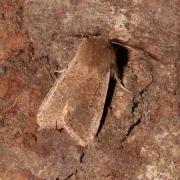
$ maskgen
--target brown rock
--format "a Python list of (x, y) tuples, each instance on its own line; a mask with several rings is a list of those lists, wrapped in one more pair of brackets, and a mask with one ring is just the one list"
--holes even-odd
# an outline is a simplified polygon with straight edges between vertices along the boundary
[[(178, 0), (167, 1), (161, 0), (157, 1), (151, 0), (144, 1), (140, 0), (127, 1), (113, 0), (79, 0), (53, 1), (33, 0), (29, 1), (19, 0), (1, 0), (0, 5), (0, 60), (2, 65), (6, 67), (6, 72), (0, 78), (0, 179), (7, 179), (89, 179), (179, 179), (179, 125), (179, 89), (178, 85), (179, 69), (178, 61), (179, 57), (179, 16), (178, 12), (180, 4)], [(120, 68), (123, 72), (122, 79), (125, 86), (134, 93), (130, 94), (121, 91), (117, 85), (111, 94), (112, 98), (105, 117), (97, 137), (92, 145), (84, 149), (80, 147), (62, 130), (37, 132), (36, 117), (38, 108), (57, 76), (53, 71), (58, 65), (59, 69), (65, 68), (74, 55), (78, 45), (82, 40), (82, 35), (89, 35), (102, 34), (124, 42), (133, 48), (136, 52), (129, 50), (125, 55), (121, 49), (118, 54), (127, 62), (120, 63)]]

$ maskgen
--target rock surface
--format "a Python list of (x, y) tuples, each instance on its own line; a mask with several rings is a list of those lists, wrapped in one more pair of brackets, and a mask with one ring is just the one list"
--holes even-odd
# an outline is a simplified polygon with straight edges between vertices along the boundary
[[(180, 16), (178, 12), (180, 4), (178, 0), (167, 1), (161, 0), (157, 1), (151, 0), (144, 1), (140, 0), (127, 1), (121, 0), (42, 0), (1, 0), (0, 5), (0, 158), (0, 179), (28, 179), (81, 179), (106, 179), (110, 180), (119, 179), (179, 179), (180, 165), (180, 150), (179, 141), (180, 135), (179, 86), (179, 20)], [(79, 44), (85, 36), (93, 35), (105, 35), (112, 39), (124, 43), (133, 48), (136, 52), (122, 48), (118, 49), (118, 64), (123, 72), (122, 80), (124, 84), (133, 94), (123, 91), (118, 85), (112, 84), (107, 113), (99, 133), (93, 144), (83, 148), (77, 145), (64, 130), (51, 130), (37, 131), (36, 116), (39, 106), (56, 79), (57, 75), (53, 70), (66, 68), (73, 56)]]

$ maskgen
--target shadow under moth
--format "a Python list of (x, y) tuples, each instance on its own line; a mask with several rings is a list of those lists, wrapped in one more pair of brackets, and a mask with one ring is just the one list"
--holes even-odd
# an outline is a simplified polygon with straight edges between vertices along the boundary
[(92, 142), (96, 135), (98, 131), (103, 113), (108, 89), (109, 85), (110, 77), (115, 76), (116, 66), (116, 57), (115, 52), (113, 48), (107, 38), (97, 37), (93, 37), (86, 40), (82, 43), (80, 45), (75, 56), (69, 64), (67, 69), (56, 81), (54, 85), (50, 90), (41, 105), (37, 117), (37, 123), (40, 129), (65, 129), (70, 136), (80, 145), (84, 146)]

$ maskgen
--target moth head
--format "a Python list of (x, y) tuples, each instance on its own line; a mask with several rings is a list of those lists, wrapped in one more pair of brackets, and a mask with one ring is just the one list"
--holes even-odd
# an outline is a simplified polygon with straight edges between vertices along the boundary
[(105, 72), (110, 69), (111, 65), (115, 63), (116, 58), (114, 50), (110, 43), (108, 39), (104, 37), (92, 37), (88, 39), (81, 44), (80, 45), (77, 52), (76, 57), (79, 62), (83, 65), (89, 67), (89, 68), (98, 69), (100, 72), (105, 71)]

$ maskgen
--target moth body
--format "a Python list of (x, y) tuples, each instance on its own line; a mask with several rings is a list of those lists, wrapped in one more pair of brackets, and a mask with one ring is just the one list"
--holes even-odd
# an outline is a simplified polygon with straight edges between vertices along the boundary
[(83, 146), (84, 146), (92, 142), (95, 137), (99, 127), (101, 120), (104, 108), (111, 72), (110, 72), (112, 67), (115, 66), (115, 52), (106, 38), (97, 38), (93, 37), (88, 39), (80, 45), (75, 56), (70, 63), (67, 69), (57, 80), (54, 85), (50, 90), (41, 105), (37, 117), (37, 124), (39, 125), (39, 129), (59, 129), (64, 128), (71, 137), (78, 143)]

